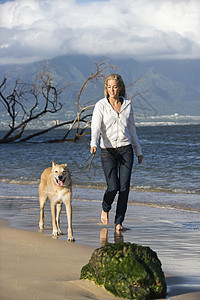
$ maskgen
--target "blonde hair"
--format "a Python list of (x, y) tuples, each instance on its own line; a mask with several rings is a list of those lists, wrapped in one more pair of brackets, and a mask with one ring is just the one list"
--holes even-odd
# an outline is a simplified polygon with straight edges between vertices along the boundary
[(107, 87), (108, 85), (108, 80), (116, 80), (120, 88), (119, 96), (126, 97), (126, 92), (125, 85), (123, 81), (121, 76), (118, 74), (111, 74), (110, 76), (106, 78), (104, 88), (104, 93), (106, 98), (109, 98)]

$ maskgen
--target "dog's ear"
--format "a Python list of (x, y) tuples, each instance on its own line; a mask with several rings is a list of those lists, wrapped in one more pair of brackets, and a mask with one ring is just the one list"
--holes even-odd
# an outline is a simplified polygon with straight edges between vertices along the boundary
[(65, 167), (67, 167), (67, 164), (64, 164)]
[(53, 167), (57, 164), (56, 163), (53, 159), (52, 163), (52, 167)]

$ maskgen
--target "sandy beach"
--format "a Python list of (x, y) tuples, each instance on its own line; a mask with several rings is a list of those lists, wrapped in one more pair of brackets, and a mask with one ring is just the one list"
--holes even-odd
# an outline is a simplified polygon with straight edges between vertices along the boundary
[[(38, 300), (55, 299), (71, 299), (75, 300), (88, 299), (121, 299), (115, 297), (102, 288), (89, 281), (83, 281), (79, 279), (81, 269), (89, 260), (93, 251), (106, 243), (129, 242), (148, 246), (156, 252), (162, 264), (162, 268), (166, 275), (168, 299), (182, 299), (186, 300), (200, 299), (200, 253), (199, 249), (200, 231), (199, 212), (193, 212), (176, 209), (169, 209), (155, 206), (137, 205), (129, 203), (126, 218), (123, 224), (128, 230), (116, 236), (113, 222), (115, 213), (116, 204), (115, 202), (109, 216), (109, 224), (104, 227), (100, 221), (101, 205), (101, 195), (97, 195), (97, 191), (93, 191), (86, 189), (79, 190), (74, 189), (72, 205), (73, 213), (73, 229), (76, 243), (67, 242), (67, 220), (64, 207), (61, 214), (61, 228), (64, 234), (57, 238), (52, 238), (51, 216), (49, 202), (45, 208), (45, 228), (42, 233), (38, 231), (39, 211), (39, 205), (37, 193), (37, 186), (24, 186), (22, 190), (16, 185), (10, 185), (8, 190), (6, 186), (7, 196), (0, 196), (0, 217), (1, 221), (0, 242), (0, 255), (1, 259), (0, 280), (1, 300), (13, 299), (34, 299)], [(140, 193), (135, 193), (135, 197), (145, 197)], [(149, 192), (149, 197), (155, 196)], [(160, 193), (160, 198), (166, 195)], [(82, 199), (78, 198), (81, 193)]]
[(39, 207), (37, 202), (31, 198), (15, 200), (15, 204), (10, 197), (6, 202), (9, 207), (2, 208), (1, 219), (0, 249), (1, 265), (0, 278), (1, 300), (13, 299), (71, 299), (75, 300), (88, 299), (120, 299), (113, 296), (104, 289), (88, 281), (83, 281), (79, 279), (81, 269), (89, 260), (93, 251), (107, 242), (131, 242), (150, 246), (152, 250), (156, 251), (162, 263), (163, 271), (165, 272), (168, 290), (168, 299), (182, 299), (186, 300), (200, 299), (200, 280), (199, 271), (200, 267), (199, 250), (199, 242), (200, 234), (198, 227), (199, 213), (195, 214), (172, 210), (140, 206), (129, 205), (124, 225), (129, 229), (121, 235), (115, 235), (113, 222), (115, 207), (114, 203), (110, 217), (110, 222), (108, 226), (102, 226), (99, 219), (101, 209), (100, 201), (73, 200), (73, 219), (74, 235), (76, 239), (75, 243), (67, 242), (66, 231), (67, 223), (64, 210), (61, 216), (61, 226), (65, 235), (55, 239), (51, 235), (51, 218), (48, 204), (45, 213), (46, 228), (43, 233), (38, 232)]
[[(94, 247), (71, 243), (57, 239), (53, 239), (49, 235), (31, 231), (9, 228), (6, 220), (1, 220), (1, 245), (0, 249), (1, 265), (0, 281), (1, 289), (1, 299), (71, 299), (75, 300), (88, 299), (121, 299), (113, 296), (103, 288), (98, 286), (91, 282), (87, 281), (79, 280), (81, 267), (87, 263), (94, 249)], [(188, 289), (180, 288), (175, 287), (182, 279), (179, 277), (166, 275), (166, 279), (171, 288), (170, 299), (199, 299), (200, 295), (200, 291), (192, 291)]]

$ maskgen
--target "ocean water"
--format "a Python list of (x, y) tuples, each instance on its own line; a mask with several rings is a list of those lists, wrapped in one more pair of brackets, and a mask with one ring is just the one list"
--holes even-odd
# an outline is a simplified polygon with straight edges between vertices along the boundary
[[(137, 128), (138, 134), (142, 148), (144, 157), (142, 165), (138, 165), (136, 156), (132, 173), (131, 184), (130, 203), (172, 208), (181, 209), (200, 212), (200, 125), (155, 126), (142, 126)], [(67, 163), (72, 173), (73, 186), (78, 188), (76, 194), (76, 198), (84, 198), (84, 192), (77, 192), (85, 188), (90, 189), (89, 198), (99, 200), (102, 198), (103, 189), (105, 189), (105, 180), (101, 165), (99, 148), (92, 162), (90, 171), (87, 170), (92, 156), (89, 151), (90, 147), (90, 138), (87, 134), (84, 139), (75, 143), (71, 142), (59, 143), (43, 143), (44, 141), (56, 136), (57, 137), (62, 136), (64, 131), (61, 129), (36, 138), (31, 142), (4, 144), (0, 144), (0, 155), (1, 159), (0, 170), (0, 189), (1, 195), (4, 195), (4, 184), (15, 185), (20, 189), (20, 185), (38, 185), (41, 174), (45, 168), (50, 167), (53, 159), (58, 163)], [(0, 130), (0, 137), (4, 132)]]

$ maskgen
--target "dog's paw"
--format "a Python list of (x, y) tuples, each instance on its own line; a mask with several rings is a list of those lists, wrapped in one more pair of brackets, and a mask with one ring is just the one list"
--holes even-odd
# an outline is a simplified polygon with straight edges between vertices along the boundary
[(73, 242), (75, 242), (75, 239), (72, 237), (68, 237), (68, 241)]
[(39, 225), (39, 229), (42, 230), (44, 229), (44, 223), (41, 223), (40, 221)]
[(58, 236), (59, 235), (57, 231), (58, 230), (52, 232), (53, 237), (54, 236)]

